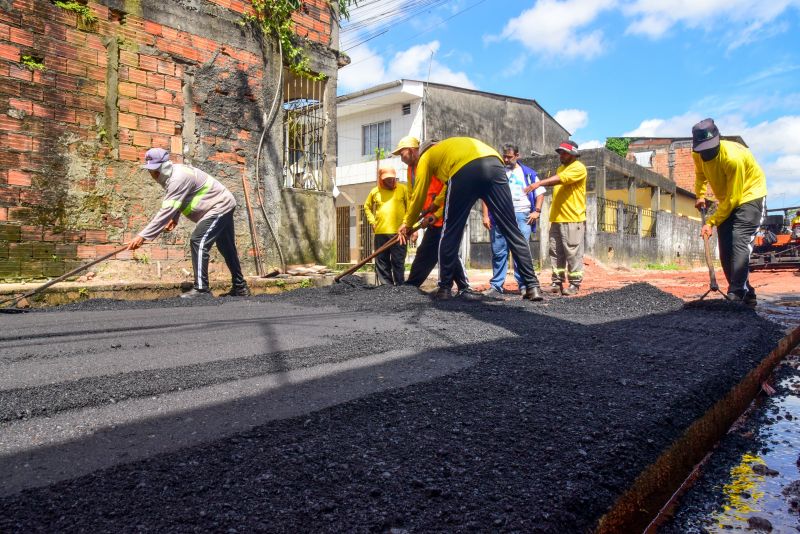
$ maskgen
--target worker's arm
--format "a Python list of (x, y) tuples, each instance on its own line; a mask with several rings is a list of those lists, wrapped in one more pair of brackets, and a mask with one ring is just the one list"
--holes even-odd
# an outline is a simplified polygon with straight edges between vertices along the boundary
[(138, 233), (137, 237), (128, 243), (128, 250), (134, 250), (140, 246), (145, 240), (153, 240), (163, 231), (168, 228), (173, 229), (180, 215), (180, 208), (191, 191), (192, 181), (188, 179), (179, 181), (175, 180), (170, 181), (170, 187), (167, 191), (162, 202), (161, 208), (154, 216), (144, 229)]
[[(540, 186), (534, 191), (535, 195), (535, 200), (533, 210), (530, 214), (528, 218), (528, 224), (534, 224), (536, 220), (540, 218), (541, 214), (541, 210), (545, 196), (544, 193), (544, 188)], [(535, 193), (541, 190), (543, 192), (538, 194)]]
[(377, 222), (375, 215), (372, 210), (374, 202), (374, 198), (378, 188), (374, 188), (368, 195), (365, 201), (363, 206), (366, 219), (370, 226), (374, 228), (376, 226)]
[(524, 190), (526, 194), (530, 192), (538, 189), (555, 185), (562, 183), (562, 178), (557, 174), (553, 176), (539, 181), (526, 187)]
[(695, 168), (695, 186), (694, 186), (696, 198), (695, 207), (698, 210), (705, 206), (706, 202), (705, 198), (707, 190), (707, 179), (705, 176), (702, 163), (702, 159), (700, 155), (696, 153), (692, 153), (692, 156)]
[(420, 216), (431, 181), (432, 172), (428, 164), (428, 152), (420, 158), (417, 166), (414, 186), (409, 208), (407, 212), (403, 223), (397, 231), (405, 239), (409, 231), (414, 225)]
[(491, 219), (489, 215), (488, 205), (483, 201), (481, 201), (482, 211), (482, 221), (483, 225), (487, 230), (491, 230)]

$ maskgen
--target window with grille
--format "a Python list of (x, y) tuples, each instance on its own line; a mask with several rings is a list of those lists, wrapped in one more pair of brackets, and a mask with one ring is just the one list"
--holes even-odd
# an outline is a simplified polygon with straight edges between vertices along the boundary
[(411, 104), (409, 103), (407, 103), (402, 105), (402, 115), (410, 115), (411, 111)]
[(324, 159), (323, 140), (325, 117), (322, 103), (325, 87), (325, 80), (318, 81), (293, 75), (289, 70), (284, 70), (283, 102), (284, 117), (283, 126), (284, 143), (283, 162), (284, 186), (294, 188), (323, 191), (322, 171)]
[(375, 156), (377, 149), (382, 149), (387, 152), (391, 149), (391, 121), (384, 121), (362, 126), (362, 155), (367, 156)]

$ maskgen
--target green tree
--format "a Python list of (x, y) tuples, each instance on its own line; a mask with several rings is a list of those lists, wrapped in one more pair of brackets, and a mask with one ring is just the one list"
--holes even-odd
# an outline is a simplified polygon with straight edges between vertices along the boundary
[(627, 137), (608, 137), (606, 141), (605, 148), (609, 149), (624, 158), (627, 154), (629, 145), (632, 139), (633, 138)]

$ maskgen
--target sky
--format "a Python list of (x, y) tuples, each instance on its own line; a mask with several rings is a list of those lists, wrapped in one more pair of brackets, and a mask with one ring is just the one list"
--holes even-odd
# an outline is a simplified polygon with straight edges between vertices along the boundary
[(351, 59), (351, 64), (339, 70), (338, 93), (344, 94), (401, 78), (423, 80), (535, 100), (568, 130), (583, 149), (602, 146), (608, 136), (690, 137), (692, 124), (712, 116), (723, 135), (741, 135), (768, 176), (768, 207), (800, 206), (800, 0), (360, 0), (342, 26), (339, 46)]

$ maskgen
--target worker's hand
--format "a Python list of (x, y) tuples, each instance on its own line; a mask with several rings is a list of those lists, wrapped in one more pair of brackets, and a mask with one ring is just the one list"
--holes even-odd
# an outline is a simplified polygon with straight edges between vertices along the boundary
[(488, 216), (484, 216), (482, 219), (483, 225), (487, 230), (491, 230), (491, 221), (489, 217)]
[(436, 222), (436, 217), (431, 214), (427, 214), (422, 220), (420, 224), (421, 228), (426, 228), (432, 225)]
[(538, 220), (540, 216), (539, 212), (534, 211), (530, 213), (526, 222), (530, 225), (534, 224), (534, 222)]
[(416, 242), (418, 236), (418, 232), (415, 232), (411, 234), (408, 239), (409, 242)]
[(406, 244), (408, 237), (408, 230), (409, 230), (405, 223), (398, 228), (398, 232), (399, 242), (401, 244)]
[(710, 238), (713, 234), (713, 227), (708, 224), (704, 224), (701, 230), (701, 236), (704, 238)]
[(163, 230), (165, 232), (169, 232), (174, 229), (177, 225), (177, 223), (174, 219), (170, 219), (164, 227)]
[(697, 199), (695, 203), (695, 207), (698, 211), (701, 210), (706, 207), (706, 202), (705, 198), (701, 198), (703, 197)]
[(137, 249), (143, 244), (144, 240), (142, 237), (138, 235), (125, 245), (127, 245), (127, 250), (131, 250), (132, 251)]
[(538, 186), (534, 184), (530, 184), (532, 185), (525, 186), (523, 190), (525, 194), (528, 194), (536, 189)]

